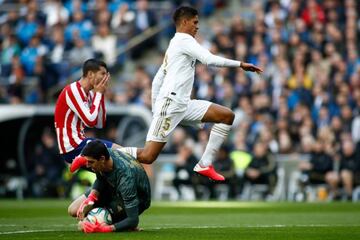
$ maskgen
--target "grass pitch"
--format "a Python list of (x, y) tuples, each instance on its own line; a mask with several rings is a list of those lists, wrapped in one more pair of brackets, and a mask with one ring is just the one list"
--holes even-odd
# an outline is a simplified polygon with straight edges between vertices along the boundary
[(273, 203), (251, 202), (154, 202), (149, 210), (140, 217), (140, 227), (145, 229), (141, 232), (129, 232), (102, 234), (85, 234), (77, 231), (76, 220), (67, 215), (67, 207), (70, 202), (69, 200), (36, 200), (16, 201), (0, 200), (0, 239), (42, 239), (46, 240), (53, 239), (67, 239), (71, 240), (84, 239), (90, 240), (95, 239), (143, 239), (147, 240), (158, 239), (176, 239), (183, 240), (212, 239), (216, 240), (221, 239), (249, 239), (253, 240), (264, 239), (284, 239), (288, 240), (295, 239), (303, 240), (312, 239), (327, 240), (325, 239), (347, 240), (360, 239), (360, 203)]

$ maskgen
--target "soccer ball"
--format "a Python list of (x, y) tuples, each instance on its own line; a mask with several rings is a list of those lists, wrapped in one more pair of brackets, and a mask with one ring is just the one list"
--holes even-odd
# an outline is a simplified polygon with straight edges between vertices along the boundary
[(87, 215), (86, 217), (86, 221), (93, 223), (97, 223), (109, 225), (112, 223), (112, 218), (110, 212), (105, 208), (104, 208), (98, 207), (100, 208), (95, 208), (90, 211)]

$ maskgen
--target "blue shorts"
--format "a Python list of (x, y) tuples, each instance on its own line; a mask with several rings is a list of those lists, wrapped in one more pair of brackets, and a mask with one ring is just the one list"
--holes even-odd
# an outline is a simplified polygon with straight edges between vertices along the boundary
[(113, 144), (113, 142), (101, 139), (91, 138), (85, 138), (76, 148), (69, 152), (64, 154), (60, 154), (61, 158), (68, 163), (70, 163), (71, 164), (74, 158), (78, 156), (89, 141), (95, 140), (99, 140), (103, 142), (107, 147), (107, 148), (111, 148)]

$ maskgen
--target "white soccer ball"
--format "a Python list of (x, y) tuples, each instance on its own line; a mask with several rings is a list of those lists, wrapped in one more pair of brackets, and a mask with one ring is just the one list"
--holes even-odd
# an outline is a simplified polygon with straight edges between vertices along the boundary
[(95, 208), (93, 209), (87, 214), (86, 219), (89, 222), (94, 223), (98, 222), (97, 223), (109, 225), (112, 223), (112, 218), (110, 213), (106, 208), (102, 208), (98, 207), (100, 208)]

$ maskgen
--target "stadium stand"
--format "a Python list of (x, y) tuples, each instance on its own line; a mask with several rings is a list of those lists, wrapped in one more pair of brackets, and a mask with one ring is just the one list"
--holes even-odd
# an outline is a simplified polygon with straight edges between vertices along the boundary
[[(176, 6), (186, 2), (199, 8), (201, 25), (197, 40), (204, 46), (216, 54), (253, 63), (264, 69), (264, 75), (248, 74), (240, 70), (208, 67), (198, 64), (196, 70), (196, 78), (193, 97), (212, 101), (231, 108), (237, 113), (232, 132), (225, 144), (234, 163), (226, 167), (233, 168), (235, 186), (230, 186), (228, 198), (236, 198), (242, 193), (245, 173), (253, 158), (253, 147), (260, 141), (266, 144), (268, 153), (274, 156), (278, 163), (275, 173), (279, 171), (284, 182), (292, 181), (291, 187), (281, 186), (287, 199), (294, 200), (302, 174), (293, 174), (287, 170), (304, 171), (299, 165), (311, 165), (310, 156), (316, 157), (314, 143), (321, 143), (324, 154), (330, 156), (329, 179), (323, 183), (330, 199), (350, 200), (354, 188), (353, 200), (359, 200), (360, 170), (360, 63), (359, 53), (360, 7), (356, 0), (292, 0), (252, 1), (248, 0), (232, 1), (173, 1), (171, 5), (167, 1), (125, 0), (23, 0), (13, 1), (1, 0), (0, 5), (0, 47), (1, 51), (0, 74), (0, 103), (13, 105), (22, 104), (53, 104), (63, 85), (79, 78), (79, 65), (87, 58), (94, 56), (104, 59), (111, 68), (113, 87), (107, 94), (108, 104), (115, 106), (139, 105), (151, 109), (150, 93), (151, 81), (161, 63), (163, 51), (175, 30), (171, 26), (171, 12)], [(202, 153), (210, 126), (205, 125), (205, 130), (199, 132), (185, 127), (186, 135), (194, 141), (193, 156), (198, 157)], [(169, 143), (165, 151), (172, 154), (182, 154), (177, 151), (185, 141), (179, 143), (175, 141)], [(344, 164), (344, 145), (353, 145), (353, 160)], [(195, 196), (201, 199), (201, 193), (195, 189), (213, 188), (209, 182), (194, 182)], [(178, 193), (175, 189), (163, 188), (174, 197)], [(171, 161), (173, 165), (171, 176), (175, 176), (175, 162)], [(217, 197), (213, 192), (208, 197)]]

